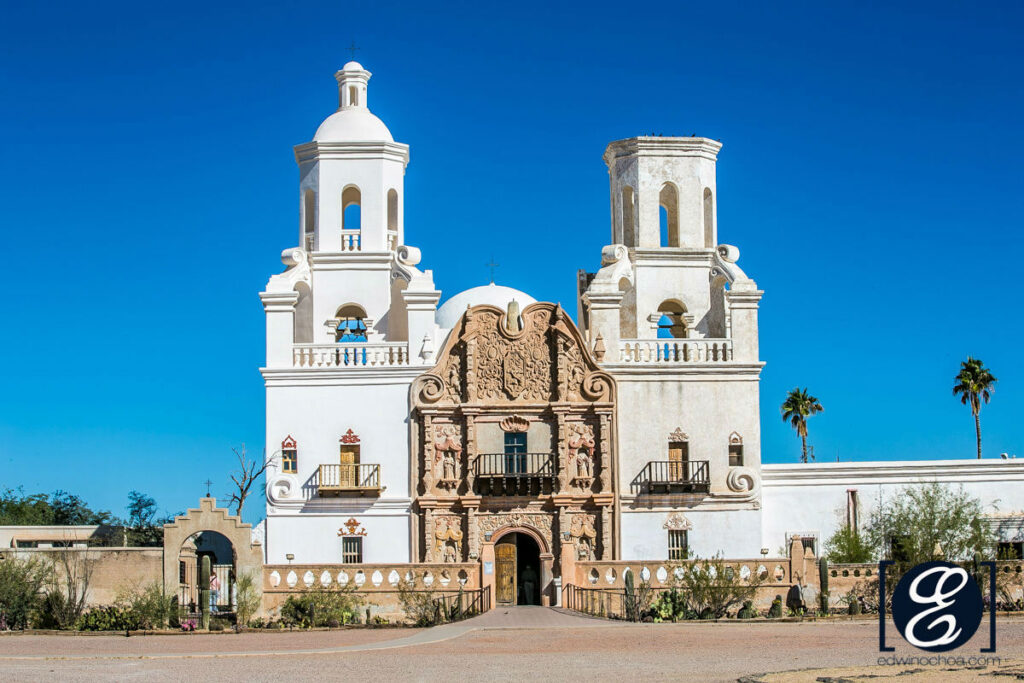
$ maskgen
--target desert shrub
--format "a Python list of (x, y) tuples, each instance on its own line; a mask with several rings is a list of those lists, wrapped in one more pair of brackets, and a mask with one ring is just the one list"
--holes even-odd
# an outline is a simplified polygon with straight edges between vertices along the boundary
[(209, 631), (214, 632), (221, 632), (229, 629), (232, 625), (229, 620), (219, 617), (212, 617), (209, 626)]
[(318, 586), (308, 591), (289, 597), (281, 608), (281, 622), (305, 628), (325, 626), (332, 620), (341, 625), (358, 621), (358, 608), (362, 600), (354, 595), (355, 587), (326, 587)]
[(754, 571), (745, 579), (730, 565), (723, 560), (720, 555), (707, 559), (694, 561), (691, 565), (683, 567), (682, 571), (672, 571), (673, 585), (681, 591), (686, 602), (686, 613), (688, 618), (711, 619), (722, 618), (735, 606), (754, 599), (762, 579)]
[(156, 581), (140, 586), (132, 586), (124, 587), (119, 593), (115, 604), (127, 612), (138, 629), (157, 629), (164, 628), (173, 614), (172, 597), (164, 594), (162, 586)]
[(252, 572), (245, 572), (237, 576), (236, 583), (236, 607), (237, 624), (242, 625), (248, 624), (260, 606), (260, 591), (256, 575)]
[(0, 559), (0, 628), (5, 623), (7, 628), (27, 628), (33, 615), (37, 613), (43, 602), (43, 589), (48, 584), (52, 569), (49, 564), (34, 558), (25, 559), (15, 558)]
[(398, 587), (399, 602), (408, 619), (416, 626), (422, 627), (435, 625), (440, 619), (434, 601), (435, 595), (432, 590), (427, 589), (416, 591), (413, 582), (405, 581), (400, 581)]
[(653, 593), (649, 581), (641, 581), (639, 587), (635, 587), (635, 579), (632, 571), (625, 573), (623, 601), (624, 614), (625, 620), (636, 622), (640, 620), (649, 613)]
[(866, 536), (857, 532), (853, 527), (843, 524), (825, 542), (825, 556), (830, 563), (865, 563), (872, 562), (875, 558), (875, 552)]
[(115, 605), (92, 607), (84, 611), (75, 623), (75, 629), (83, 631), (116, 631), (137, 630), (139, 626), (135, 615), (127, 608)]

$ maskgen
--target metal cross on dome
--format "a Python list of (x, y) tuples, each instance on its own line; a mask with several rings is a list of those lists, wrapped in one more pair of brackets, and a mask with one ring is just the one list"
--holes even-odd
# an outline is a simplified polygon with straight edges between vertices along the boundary
[(490, 262), (484, 265), (490, 269), (490, 281), (493, 285), (494, 281), (494, 276), (495, 268), (499, 267), (500, 264), (494, 262), (494, 259), (492, 255)]
[(206, 496), (207, 498), (211, 497), (210, 490), (210, 486), (211, 486), (213, 482), (208, 479), (204, 482), (203, 482), (206, 486), (207, 487)]
[(356, 45), (353, 40), (351, 44), (346, 50), (350, 51), (351, 59), (354, 60), (356, 51), (361, 50)]

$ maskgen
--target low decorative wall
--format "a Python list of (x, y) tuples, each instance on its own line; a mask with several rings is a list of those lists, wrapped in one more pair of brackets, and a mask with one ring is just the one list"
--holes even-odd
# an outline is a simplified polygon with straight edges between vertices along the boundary
[(378, 615), (391, 619), (400, 618), (402, 614), (398, 599), (399, 582), (410, 583), (414, 590), (431, 592), (436, 595), (457, 594), (459, 590), (474, 590), (480, 587), (480, 563), (418, 563), (414, 564), (357, 564), (323, 565), (300, 564), (266, 565), (263, 569), (263, 614), (272, 618), (278, 615), (280, 608), (290, 595), (298, 594), (318, 588), (354, 587), (353, 595), (362, 599), (364, 611), (369, 606), (372, 616)]

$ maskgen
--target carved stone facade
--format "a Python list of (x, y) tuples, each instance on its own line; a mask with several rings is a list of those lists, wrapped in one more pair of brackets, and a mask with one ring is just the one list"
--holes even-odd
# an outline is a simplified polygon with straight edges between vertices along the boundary
[(472, 561), (479, 557), (483, 547), (510, 531), (521, 530), (541, 541), (540, 553), (558, 558), (563, 543), (574, 543), (580, 557), (615, 560), (614, 503), (615, 499), (615, 383), (609, 375), (599, 369), (570, 318), (555, 304), (536, 302), (519, 313), (485, 305), (469, 308), (437, 355), (437, 365), (412, 383), (412, 433), (417, 531), (417, 559), (424, 561)]

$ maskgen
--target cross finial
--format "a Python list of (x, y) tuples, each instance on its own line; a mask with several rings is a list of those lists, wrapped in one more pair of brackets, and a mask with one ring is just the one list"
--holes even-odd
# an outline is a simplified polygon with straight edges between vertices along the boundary
[(360, 48), (356, 46), (355, 42), (353, 40), (351, 44), (347, 49), (350, 52), (351, 58), (354, 62), (355, 54)]
[(495, 268), (499, 267), (500, 264), (496, 263), (492, 255), (490, 262), (484, 265), (490, 269), (490, 280), (491, 284), (494, 284), (494, 276)]
[(210, 486), (211, 486), (213, 482), (208, 479), (203, 483), (205, 484), (207, 488), (206, 495), (207, 498), (211, 497), (210, 490)]

